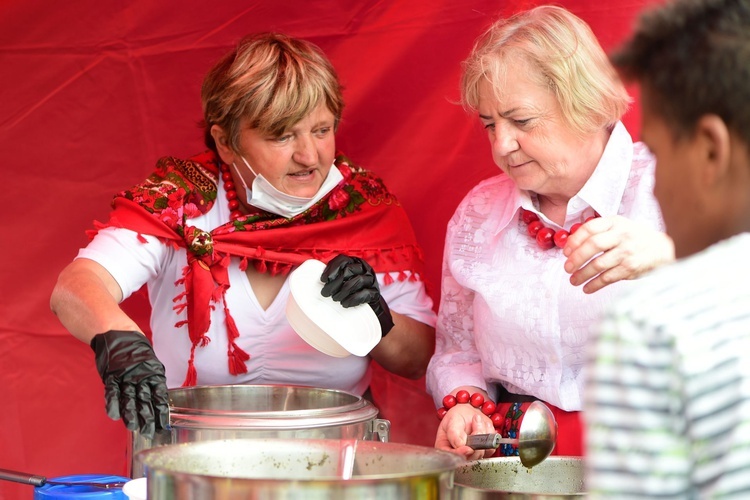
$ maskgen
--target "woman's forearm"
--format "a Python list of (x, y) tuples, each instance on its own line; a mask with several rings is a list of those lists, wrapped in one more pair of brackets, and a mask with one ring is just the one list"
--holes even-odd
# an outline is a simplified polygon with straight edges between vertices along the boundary
[(404, 378), (417, 379), (424, 375), (430, 359), (434, 352), (435, 342), (435, 328), (403, 315), (393, 312), (394, 327), (379, 343), (370, 353), (371, 357), (385, 369)]

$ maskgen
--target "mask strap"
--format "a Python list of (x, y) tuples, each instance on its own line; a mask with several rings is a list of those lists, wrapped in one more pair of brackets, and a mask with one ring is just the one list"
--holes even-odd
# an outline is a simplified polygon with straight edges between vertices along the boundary
[(244, 157), (245, 156), (241, 156), (242, 159), (245, 164), (250, 170), (254, 175), (256, 177), (258, 177), (258, 175), (249, 164), (247, 161)]
[[(240, 174), (239, 170), (234, 162), (232, 164), (234, 168), (236, 173), (239, 177), (242, 184), (245, 189), (248, 190), (250, 189), (246, 183), (243, 176)], [(257, 174), (255, 172), (245, 159), (245, 158), (241, 156), (242, 159), (246, 165), (255, 176), (257, 178)]]

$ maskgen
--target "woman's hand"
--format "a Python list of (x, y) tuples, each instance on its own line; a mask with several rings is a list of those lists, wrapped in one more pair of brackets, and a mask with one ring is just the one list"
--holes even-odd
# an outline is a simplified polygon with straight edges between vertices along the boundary
[(449, 410), (441, 421), (436, 435), (435, 448), (464, 456), (468, 460), (474, 460), (490, 457), (495, 453), (495, 449), (483, 450), (475, 450), (466, 445), (468, 435), (494, 433), (495, 430), (491, 420), (478, 409), (468, 404), (458, 404)]
[(320, 293), (325, 297), (331, 297), (345, 308), (367, 303), (374, 311), (381, 326), (381, 336), (385, 336), (394, 326), (393, 318), (387, 304), (381, 295), (375, 273), (371, 266), (361, 258), (353, 257), (340, 253), (327, 264), (320, 278), (324, 285)]
[(96, 365), (105, 387), (105, 395), (107, 415), (114, 420), (122, 419), (128, 430), (137, 431), (151, 439), (155, 432), (169, 429), (169, 399), (164, 366), (157, 358), (150, 343), (142, 333), (137, 331), (121, 331), (111, 330), (105, 333), (98, 334), (91, 340), (91, 346), (95, 353)]
[(664, 233), (656, 231), (644, 225), (621, 216), (611, 216), (591, 219), (570, 235), (563, 250), (567, 260), (564, 265), (565, 271), (571, 274), (570, 281), (574, 286), (585, 284), (582, 290), (586, 293), (592, 293), (620, 280), (634, 279), (666, 262), (673, 261), (675, 257), (673, 241)]

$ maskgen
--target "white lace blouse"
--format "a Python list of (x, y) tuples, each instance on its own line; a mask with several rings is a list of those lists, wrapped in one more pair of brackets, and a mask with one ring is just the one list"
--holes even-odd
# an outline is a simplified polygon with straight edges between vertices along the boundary
[[(519, 191), (510, 178), (502, 174), (479, 183), (462, 201), (448, 225), (443, 262), (441, 299), (436, 330), (436, 351), (427, 370), (426, 386), (438, 407), (442, 398), (458, 386), (474, 386), (487, 390), (493, 399), (497, 397), (495, 384), (501, 384), (512, 393), (531, 395), (567, 411), (581, 410), (586, 345), (590, 332), (615, 294), (633, 282), (618, 282), (588, 296), (571, 284), (563, 266), (565, 259), (561, 249), (542, 250), (526, 232), (526, 224), (520, 220), (520, 208), (534, 211), (547, 226), (560, 228), (538, 211), (528, 192)], [(614, 128), (603, 155), (593, 174), (578, 194), (570, 200), (564, 225), (566, 229), (596, 212), (603, 216), (618, 215), (642, 221), (659, 230), (664, 230), (660, 209), (653, 195), (653, 157), (642, 143), (634, 143), (622, 123)]]

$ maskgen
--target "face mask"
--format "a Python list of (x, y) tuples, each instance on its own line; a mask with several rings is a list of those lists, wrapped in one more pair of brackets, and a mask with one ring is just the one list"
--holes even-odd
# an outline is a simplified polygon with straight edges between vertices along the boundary
[[(241, 175), (239, 177), (245, 189), (248, 203), (253, 206), (276, 214), (286, 218), (292, 218), (308, 209), (333, 189), (343, 178), (339, 170), (335, 166), (331, 167), (327, 176), (317, 193), (311, 198), (293, 196), (278, 190), (266, 179), (262, 175), (255, 172), (244, 157), (241, 157), (245, 164), (255, 176), (251, 189), (249, 188)], [(236, 170), (237, 166), (233, 164)]]

